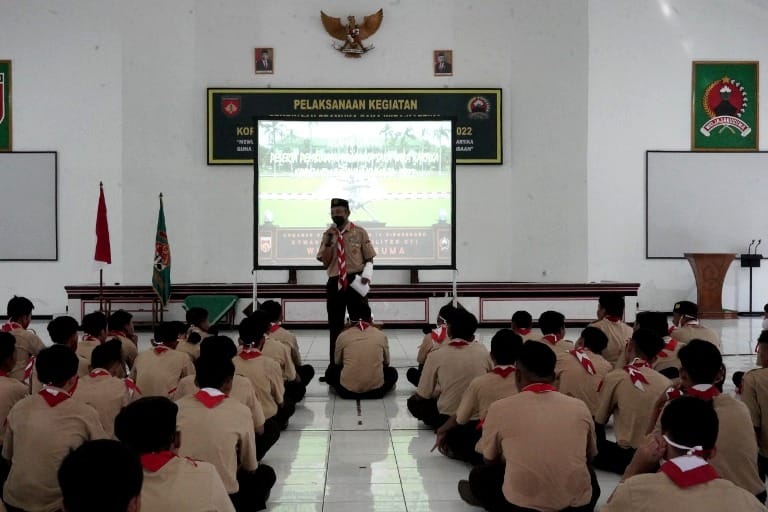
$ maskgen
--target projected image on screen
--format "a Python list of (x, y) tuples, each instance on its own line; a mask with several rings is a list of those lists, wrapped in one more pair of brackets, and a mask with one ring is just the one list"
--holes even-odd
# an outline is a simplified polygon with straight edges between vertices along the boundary
[(256, 119), (258, 151), (255, 159), (256, 185), (255, 215), (257, 228), (254, 251), (257, 268), (319, 268), (316, 256), (325, 230), (331, 225), (330, 200), (335, 197), (346, 198), (350, 204), (350, 221), (366, 229), (378, 254), (375, 261), (378, 266), (433, 268), (453, 268), (454, 167), (451, 120), (364, 121)]

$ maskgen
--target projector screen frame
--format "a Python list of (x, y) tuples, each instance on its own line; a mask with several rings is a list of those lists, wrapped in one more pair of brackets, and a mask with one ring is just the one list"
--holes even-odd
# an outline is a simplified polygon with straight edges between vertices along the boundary
[[(450, 228), (451, 234), (450, 263), (439, 265), (397, 265), (378, 263), (374, 266), (380, 270), (456, 270), (456, 143), (456, 132), (457, 120), (456, 116), (403, 117), (388, 119), (373, 118), (369, 119), (321, 119), (296, 116), (265, 115), (253, 117), (254, 135), (254, 153), (258, 152), (259, 142), (258, 125), (261, 120), (280, 121), (288, 121), (357, 122), (385, 122), (410, 121), (416, 122), (435, 121), (449, 121), (451, 126), (450, 133), (450, 148), (451, 160), (450, 164), (451, 200)], [(254, 154), (253, 165), (253, 270), (323, 270), (319, 261), (316, 265), (291, 265), (287, 264), (267, 265), (261, 265), (258, 258), (259, 228), (258, 222), (259, 216), (259, 162), (258, 155)], [(330, 203), (328, 209), (328, 222), (330, 225)]]

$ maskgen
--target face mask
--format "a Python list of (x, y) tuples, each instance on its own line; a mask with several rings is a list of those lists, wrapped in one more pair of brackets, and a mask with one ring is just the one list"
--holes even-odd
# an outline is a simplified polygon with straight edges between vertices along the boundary
[(343, 216), (332, 216), (332, 219), (336, 226), (340, 228), (341, 227), (345, 224), (346, 220)]

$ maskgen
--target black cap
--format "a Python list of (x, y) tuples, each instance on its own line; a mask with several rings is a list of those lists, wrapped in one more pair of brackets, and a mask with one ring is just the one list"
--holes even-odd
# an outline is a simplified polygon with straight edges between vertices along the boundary
[(344, 207), (348, 209), (349, 209), (349, 204), (347, 200), (340, 198), (333, 198), (331, 201), (331, 208), (336, 207)]
[(698, 318), (698, 309), (697, 304), (689, 301), (678, 301), (674, 306), (673, 310), (673, 314), (678, 314), (689, 317), (694, 318)]

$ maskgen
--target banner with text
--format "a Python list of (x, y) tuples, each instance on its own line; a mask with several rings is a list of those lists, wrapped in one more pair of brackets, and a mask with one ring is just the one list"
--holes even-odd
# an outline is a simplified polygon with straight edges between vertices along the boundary
[(457, 164), (502, 164), (501, 115), (501, 88), (478, 89), (238, 89), (212, 88), (207, 91), (208, 121), (207, 125), (208, 149), (208, 165), (252, 165), (255, 151), (254, 116), (294, 116), (299, 119), (338, 120), (389, 120), (428, 119), (435, 116), (455, 117), (455, 147)]

